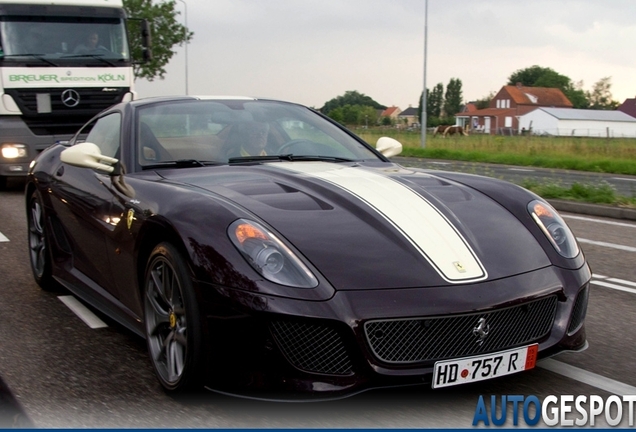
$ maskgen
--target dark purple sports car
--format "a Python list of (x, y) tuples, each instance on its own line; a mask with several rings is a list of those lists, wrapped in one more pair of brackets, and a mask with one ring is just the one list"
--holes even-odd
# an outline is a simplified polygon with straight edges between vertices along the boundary
[(587, 346), (584, 325), (591, 272), (573, 234), (555, 210), (541, 198), (516, 185), (480, 176), (405, 168), (386, 159), (401, 151), (399, 142), (381, 137), (375, 148), (321, 114), (293, 103), (247, 98), (170, 97), (139, 100), (116, 105), (91, 120), (68, 145), (55, 145), (42, 152), (31, 165), (26, 190), (31, 265), (37, 283), (46, 290), (61, 286), (146, 339), (150, 358), (160, 383), (169, 391), (205, 388), (260, 397), (337, 397), (376, 387), (424, 383), (436, 388), (498, 377), (533, 368), (537, 359), (566, 350), (582, 350)]

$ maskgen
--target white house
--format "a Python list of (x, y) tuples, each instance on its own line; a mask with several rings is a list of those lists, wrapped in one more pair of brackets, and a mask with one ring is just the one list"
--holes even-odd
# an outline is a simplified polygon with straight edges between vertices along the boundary
[(613, 137), (617, 138), (624, 137), (636, 138), (636, 119), (620, 111), (575, 109), (569, 108), (558, 108), (540, 107), (519, 117), (519, 129), (527, 131), (532, 130), (532, 134), (558, 136)]

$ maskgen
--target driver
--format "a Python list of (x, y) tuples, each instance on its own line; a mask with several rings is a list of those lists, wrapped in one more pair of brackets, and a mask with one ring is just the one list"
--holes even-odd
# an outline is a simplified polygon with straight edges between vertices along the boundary
[(80, 43), (74, 50), (74, 53), (84, 53), (101, 49), (102, 50), (106, 50), (105, 46), (99, 45), (99, 36), (97, 32), (92, 32), (88, 34), (84, 43)]
[[(266, 148), (265, 150), (268, 141), (269, 127), (268, 123), (252, 122), (238, 124), (238, 152), (240, 156), (263, 156), (267, 155)], [(236, 153), (236, 149), (234, 149), (234, 153)]]

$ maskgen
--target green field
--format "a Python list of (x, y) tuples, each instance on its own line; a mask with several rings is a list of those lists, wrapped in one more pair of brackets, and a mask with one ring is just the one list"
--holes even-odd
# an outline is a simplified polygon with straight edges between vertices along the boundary
[[(636, 175), (636, 139), (526, 136), (514, 136), (510, 137), (486, 135), (452, 136), (447, 138), (427, 136), (426, 148), (420, 147), (421, 139), (419, 131), (410, 132), (393, 129), (358, 129), (353, 131), (366, 141), (373, 145), (380, 136), (389, 136), (400, 141), (405, 146), (401, 156), (480, 162), (609, 173), (628, 175)], [(568, 188), (555, 184), (542, 184), (530, 181), (522, 185), (547, 198), (559, 198), (632, 207), (636, 207), (636, 197), (619, 196), (609, 185), (586, 185), (576, 184)]]

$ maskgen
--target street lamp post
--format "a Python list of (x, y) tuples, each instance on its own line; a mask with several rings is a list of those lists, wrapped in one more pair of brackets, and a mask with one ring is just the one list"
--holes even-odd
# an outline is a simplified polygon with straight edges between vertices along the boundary
[(187, 8), (187, 3), (183, 0), (177, 0), (184, 4), (184, 16), (186, 36), (185, 49), (185, 91), (186, 95), (189, 95), (188, 82), (188, 45), (189, 43), (187, 38), (188, 32)]
[(427, 63), (427, 44), (428, 40), (427, 33), (428, 9), (428, 0), (425, 0), (425, 13), (424, 36), (424, 57), (423, 78), (422, 107), (421, 130), (421, 147), (424, 148), (426, 147), (426, 140), (427, 118), (427, 87), (426, 83)]

